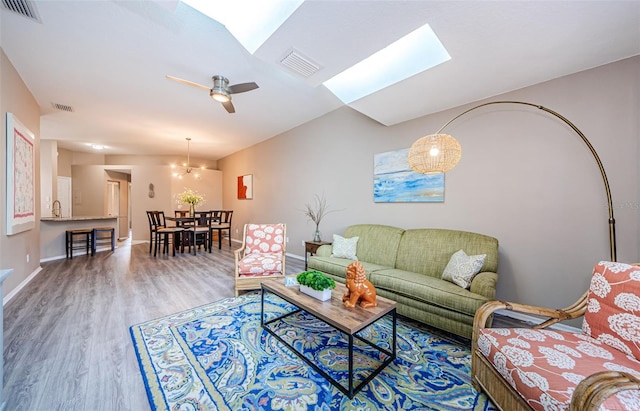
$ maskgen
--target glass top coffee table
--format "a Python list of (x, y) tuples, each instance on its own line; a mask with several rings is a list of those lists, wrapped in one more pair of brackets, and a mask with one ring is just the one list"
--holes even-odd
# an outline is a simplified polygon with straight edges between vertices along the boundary
[[(337, 283), (330, 300), (320, 301), (299, 291), (299, 286), (286, 286), (283, 279), (272, 279), (262, 282), (261, 315), (261, 324), (263, 328), (291, 350), (346, 395), (351, 398), (374, 378), (381, 371), (396, 358), (396, 302), (377, 296), (377, 307), (365, 309), (358, 306), (351, 308), (344, 308), (342, 301), (342, 297), (347, 290), (343, 284)], [(348, 365), (347, 382), (346, 387), (319, 366), (313, 358), (309, 358), (295, 348), (281, 336), (273, 326), (300, 311), (304, 311), (308, 313), (347, 336), (348, 353), (347, 358)], [(384, 357), (380, 365), (361, 381), (358, 385), (354, 386), (354, 339), (361, 341), (367, 345), (374, 348), (380, 357)], [(392, 328), (390, 350), (385, 348), (363, 337), (359, 333), (388, 315), (391, 316)], [(265, 320), (265, 296), (268, 292), (275, 295), (297, 308), (291, 311), (272, 319)]]

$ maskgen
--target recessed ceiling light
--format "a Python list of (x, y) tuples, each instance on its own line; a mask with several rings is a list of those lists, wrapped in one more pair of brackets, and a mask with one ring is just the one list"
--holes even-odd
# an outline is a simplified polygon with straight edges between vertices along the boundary
[(386, 47), (323, 83), (330, 90), (346, 104), (350, 103), (451, 59), (449, 54), (430, 27), (426, 24)]
[(91, 148), (95, 150), (102, 150), (106, 147), (103, 145), (95, 144), (91, 144)]
[(236, 39), (252, 54), (286, 21), (304, 0), (214, 0), (181, 0), (203, 14), (223, 24)]

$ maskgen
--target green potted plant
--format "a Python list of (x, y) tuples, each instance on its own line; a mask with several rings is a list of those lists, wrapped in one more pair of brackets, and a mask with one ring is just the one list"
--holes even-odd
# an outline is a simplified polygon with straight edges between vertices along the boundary
[(300, 291), (322, 301), (325, 301), (331, 298), (331, 290), (335, 288), (335, 281), (319, 271), (315, 270), (303, 272), (297, 275), (296, 279), (300, 285)]

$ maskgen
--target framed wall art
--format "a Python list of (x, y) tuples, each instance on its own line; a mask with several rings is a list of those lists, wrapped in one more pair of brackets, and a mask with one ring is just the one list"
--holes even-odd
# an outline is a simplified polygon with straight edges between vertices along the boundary
[(6, 162), (7, 168), (6, 172), (7, 178), (7, 208), (6, 212), (7, 218), (7, 235), (12, 235), (35, 228), (35, 135), (11, 113), (7, 112), (6, 117)]
[(411, 169), (407, 160), (409, 149), (399, 150), (381, 153), (374, 155), (374, 202), (382, 203), (397, 202), (444, 202), (444, 173), (426, 175), (415, 172)]
[(253, 177), (250, 173), (249, 175), (237, 176), (237, 199), (253, 199)]

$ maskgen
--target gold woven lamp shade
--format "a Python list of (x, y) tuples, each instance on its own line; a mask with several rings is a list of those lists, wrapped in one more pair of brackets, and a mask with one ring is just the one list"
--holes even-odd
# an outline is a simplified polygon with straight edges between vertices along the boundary
[(414, 142), (410, 148), (408, 157), (408, 161), (411, 168), (418, 173), (427, 174), (443, 173), (454, 168), (461, 159), (461, 147), (458, 141), (450, 135), (446, 134), (433, 134), (421, 138)]

